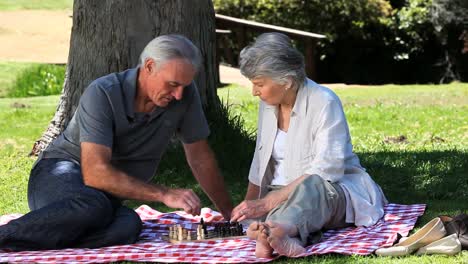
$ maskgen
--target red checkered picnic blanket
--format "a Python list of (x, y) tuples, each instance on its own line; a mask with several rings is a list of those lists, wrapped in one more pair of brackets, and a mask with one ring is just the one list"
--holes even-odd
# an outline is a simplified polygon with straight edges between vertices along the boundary
[[(220, 214), (208, 208), (203, 208), (200, 216), (195, 217), (182, 212), (161, 213), (143, 204), (136, 211), (144, 222), (143, 230), (138, 242), (132, 245), (114, 246), (96, 249), (72, 249), (37, 251), (10, 252), (0, 251), (0, 262), (29, 263), (97, 263), (121, 261), (154, 262), (184, 262), (207, 263), (241, 263), (268, 262), (274, 259), (258, 258), (254, 257), (255, 241), (245, 238), (239, 239), (186, 243), (177, 245), (166, 242), (161, 239), (162, 235), (167, 235), (168, 226), (177, 223), (186, 227), (199, 222), (202, 216), (208, 222), (222, 219)], [(324, 233), (321, 242), (307, 247), (307, 253), (302, 256), (331, 253), (365, 255), (370, 254), (379, 247), (392, 245), (397, 238), (398, 233), (406, 237), (418, 218), (424, 213), (425, 205), (421, 204), (408, 205), (390, 204), (385, 207), (385, 216), (376, 225), (369, 227), (353, 227), (337, 230), (331, 230)], [(0, 225), (20, 216), (20, 214), (0, 216)]]

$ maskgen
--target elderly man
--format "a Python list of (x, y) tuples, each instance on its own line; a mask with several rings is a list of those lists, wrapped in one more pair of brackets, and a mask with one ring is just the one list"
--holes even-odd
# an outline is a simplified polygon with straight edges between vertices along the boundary
[(101, 77), (90, 84), (83, 94), (76, 112), (64, 132), (40, 155), (31, 172), (28, 187), (28, 200), (31, 212), (0, 228), (0, 248), (9, 248), (14, 250), (33, 249), (55, 249), (69, 247), (85, 247), (89, 248), (132, 243), (136, 241), (141, 230), (141, 220), (135, 212), (121, 204), (121, 198), (165, 203), (169, 208), (179, 208), (190, 214), (199, 215), (201, 207), (200, 200), (192, 190), (172, 188), (148, 183), (153, 176), (172, 135), (176, 134), (183, 144), (187, 160), (198, 182), (226, 219), (230, 217), (232, 204), (212, 152), (206, 140), (209, 130), (201, 105), (200, 99), (193, 80), (201, 64), (201, 52), (187, 39), (179, 35), (168, 35), (154, 38), (141, 53), (139, 67)]

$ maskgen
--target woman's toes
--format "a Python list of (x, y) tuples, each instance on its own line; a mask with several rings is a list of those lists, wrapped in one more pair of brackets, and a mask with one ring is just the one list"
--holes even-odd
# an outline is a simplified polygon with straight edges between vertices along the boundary
[(270, 245), (267, 239), (268, 239), (268, 236), (266, 232), (260, 232), (257, 237), (256, 243), (256, 247), (255, 254), (257, 258), (270, 258), (272, 257), (273, 249)]
[(256, 221), (250, 224), (246, 232), (248, 238), (249, 237), (251, 239), (256, 239), (259, 231), (259, 226), (260, 226), (258, 222)]

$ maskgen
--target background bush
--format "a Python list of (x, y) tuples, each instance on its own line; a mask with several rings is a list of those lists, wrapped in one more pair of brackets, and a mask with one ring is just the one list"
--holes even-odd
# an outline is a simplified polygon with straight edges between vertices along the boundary
[[(467, 58), (460, 53), (462, 43), (457, 39), (462, 30), (463, 15), (468, 17), (468, 13), (452, 10), (463, 10), (466, 0), (356, 0), (352, 1), (344, 0), (260, 0), (213, 0), (217, 13), (326, 35), (328, 39), (320, 41), (317, 50), (317, 58), (318, 82), (371, 83), (427, 83), (448, 82), (455, 79), (468, 80), (468, 75), (463, 69), (468, 67)], [(458, 19), (435, 19), (435, 8), (451, 14)], [(233, 43), (235, 51), (239, 51), (242, 47), (238, 47)], [(443, 34), (448, 28), (452, 33)], [(448, 40), (452, 45), (445, 45)], [(296, 44), (301, 50), (301, 43)], [(247, 36), (251, 39), (255, 36)]]
[(18, 76), (10, 88), (8, 93), (8, 97), (26, 97), (37, 96), (56, 95), (61, 93), (65, 74), (65, 66), (45, 64), (38, 65), (34, 65), (22, 71)]

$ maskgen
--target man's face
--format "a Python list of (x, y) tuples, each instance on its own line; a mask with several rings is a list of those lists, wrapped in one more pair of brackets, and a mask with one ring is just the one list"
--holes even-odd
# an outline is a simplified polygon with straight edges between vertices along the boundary
[(196, 72), (193, 66), (185, 59), (172, 59), (157, 67), (153, 61), (150, 72), (146, 82), (147, 95), (153, 103), (159, 107), (166, 107), (173, 99), (178, 100), (182, 99), (183, 91), (184, 87), (189, 85), (192, 82)]

